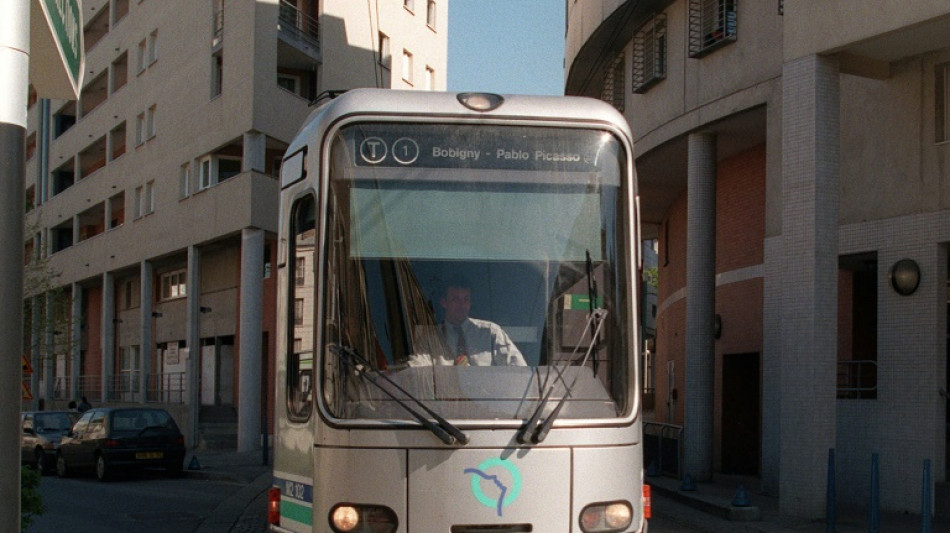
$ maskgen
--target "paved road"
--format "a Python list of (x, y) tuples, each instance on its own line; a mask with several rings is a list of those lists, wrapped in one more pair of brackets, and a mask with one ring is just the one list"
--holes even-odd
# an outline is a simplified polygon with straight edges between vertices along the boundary
[(121, 477), (113, 482), (102, 483), (92, 478), (71, 478), (63, 479), (48, 475), (43, 477), (40, 488), (46, 512), (35, 520), (27, 532), (34, 533), (57, 531), (76, 533), (127, 532), (172, 533), (194, 532), (230, 497), (245, 486), (234, 481), (184, 478), (169, 479), (159, 472)]

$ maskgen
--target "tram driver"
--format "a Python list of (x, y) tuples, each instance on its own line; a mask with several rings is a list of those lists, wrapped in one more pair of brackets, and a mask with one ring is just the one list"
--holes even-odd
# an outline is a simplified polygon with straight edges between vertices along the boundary
[(409, 366), (442, 365), (469, 366), (527, 366), (523, 356), (509, 336), (499, 325), (491, 321), (472, 318), (469, 315), (471, 307), (471, 284), (460, 276), (448, 281), (444, 286), (439, 302), (444, 311), (444, 320), (436, 326), (427, 328), (416, 340), (415, 354), (411, 355), (408, 362)]

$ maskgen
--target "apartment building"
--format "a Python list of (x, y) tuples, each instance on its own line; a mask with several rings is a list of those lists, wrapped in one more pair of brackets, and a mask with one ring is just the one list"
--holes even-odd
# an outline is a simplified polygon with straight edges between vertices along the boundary
[(78, 101), (42, 100), (30, 92), (27, 143), (25, 270), (36, 279), (26, 300), (26, 341), (33, 368), (33, 406), (61, 406), (84, 395), (95, 404), (158, 403), (173, 411), (191, 445), (258, 448), (272, 418), (275, 340), (278, 177), (283, 152), (310, 111), (329, 92), (361, 87), (445, 90), (448, 0), (199, 0), (87, 0), (83, 2), (86, 78)]
[[(672, 474), (707, 479), (721, 472), (759, 477), (764, 492), (778, 497), (783, 513), (818, 518), (824, 516), (829, 450), (835, 450), (839, 503), (866, 507), (871, 493), (872, 455), (879, 455), (880, 502), (884, 509), (919, 513), (924, 495), (938, 498), (937, 512), (947, 513), (948, 423), (947, 394), (950, 232), (950, 7), (937, 0), (872, 5), (862, 1), (618, 0), (567, 0), (566, 93), (604, 98), (625, 113), (635, 134), (644, 237), (659, 240), (656, 344), (649, 379), (656, 391), (645, 432), (680, 436), (683, 453)], [(931, 482), (921, 482), (928, 467)]]

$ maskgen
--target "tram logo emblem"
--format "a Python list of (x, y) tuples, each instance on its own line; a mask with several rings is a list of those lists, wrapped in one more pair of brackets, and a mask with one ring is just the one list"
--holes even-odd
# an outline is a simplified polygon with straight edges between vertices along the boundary
[(479, 502), (487, 507), (495, 509), (498, 516), (502, 516), (503, 508), (514, 502), (519, 496), (522, 486), (522, 479), (520, 471), (515, 464), (505, 459), (497, 458), (491, 458), (481, 463), (475, 468), (466, 468), (463, 473), (471, 475), (471, 488), (473, 495)]

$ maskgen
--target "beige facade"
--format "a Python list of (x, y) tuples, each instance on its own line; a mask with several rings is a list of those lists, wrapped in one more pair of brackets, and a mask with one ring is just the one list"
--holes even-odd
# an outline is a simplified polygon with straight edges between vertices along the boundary
[[(220, 444), (248, 450), (260, 446), (261, 412), (273, 409), (274, 346), (278, 173), (283, 152), (316, 101), (326, 92), (373, 86), (444, 91), (446, 82), (448, 0), (383, 0), (359, 4), (346, 0), (91, 0), (83, 2), (86, 50), (85, 84), (78, 102), (31, 98), (28, 114), (26, 249), (34, 273), (40, 264), (59, 274), (44, 285), (56, 291), (31, 294), (28, 345), (33, 359), (35, 404), (60, 405), (85, 394), (93, 403), (154, 402), (170, 406), (192, 444), (216, 445), (215, 432), (225, 435)], [(393, 58), (381, 55), (380, 44), (387, 42)]]
[[(923, 465), (928, 461), (938, 503), (945, 500), (948, 463), (948, 275), (950, 223), (950, 10), (945, 2), (925, 1), (889, 6), (852, 0), (747, 2), (732, 0), (625, 1), (568, 0), (565, 92), (603, 98), (623, 109), (635, 134), (644, 235), (659, 239), (659, 281), (656, 358), (651, 364), (656, 422), (684, 427), (684, 466), (700, 478), (731, 471), (760, 477), (763, 491), (779, 497), (783, 512), (816, 518), (824, 515), (828, 449), (835, 448), (840, 503), (868, 505), (872, 454), (880, 455), (881, 503), (885, 509), (920, 513)], [(919, 285), (907, 296), (891, 288), (891, 267), (907, 257), (920, 267)], [(749, 391), (756, 409), (747, 412), (731, 405)], [(753, 424), (755, 430), (736, 439), (736, 418)], [(712, 145), (714, 163), (705, 160)], [(694, 260), (712, 254), (714, 261)]]

